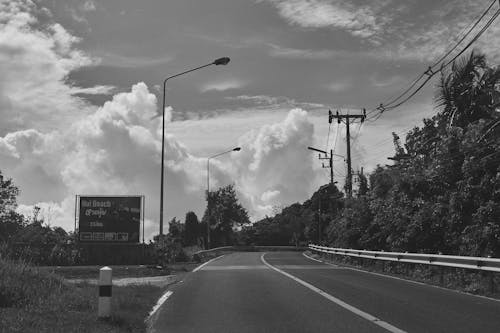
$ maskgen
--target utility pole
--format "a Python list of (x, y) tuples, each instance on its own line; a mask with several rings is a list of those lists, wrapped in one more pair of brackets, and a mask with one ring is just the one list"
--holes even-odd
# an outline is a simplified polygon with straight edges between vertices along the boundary
[(320, 160), (329, 160), (329, 165), (325, 166), (323, 162), (321, 167), (326, 168), (330, 168), (330, 184), (332, 185), (335, 183), (333, 179), (334, 178), (333, 169), (333, 156), (338, 156), (343, 158), (343, 156), (336, 154), (333, 153), (333, 150), (330, 150), (330, 156), (328, 156), (328, 152), (327, 152), (323, 150), (312, 147), (308, 147), (309, 151), (310, 150), (316, 151), (325, 155), (324, 156), (323, 158), (320, 153), (317, 158)]
[(339, 124), (345, 119), (346, 129), (347, 156), (347, 173), (346, 192), (348, 198), (352, 198), (352, 172), (351, 161), (350, 138), (350, 129), (351, 119), (360, 119), (363, 124), (366, 117), (366, 109), (363, 109), (363, 114), (359, 115), (341, 115), (337, 110), (335, 116), (329, 109), (329, 123), (332, 123), (332, 119), (336, 118)]
[(329, 162), (328, 166), (325, 166), (323, 162), (322, 164), (322, 168), (329, 168), (330, 170), (330, 184), (333, 184), (333, 150), (330, 150), (330, 156), (326, 155), (325, 157), (321, 157), (321, 155), (318, 156), (319, 160), (328, 160)]

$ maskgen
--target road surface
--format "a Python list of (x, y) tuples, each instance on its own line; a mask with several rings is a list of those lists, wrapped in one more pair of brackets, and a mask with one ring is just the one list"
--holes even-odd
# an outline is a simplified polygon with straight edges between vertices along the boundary
[(155, 314), (152, 332), (397, 332), (500, 332), (500, 301), (483, 298), (402, 280), (339, 267), (312, 260), (297, 252), (249, 252), (229, 254), (212, 261), (186, 276), (183, 280), (170, 288), (167, 299)]

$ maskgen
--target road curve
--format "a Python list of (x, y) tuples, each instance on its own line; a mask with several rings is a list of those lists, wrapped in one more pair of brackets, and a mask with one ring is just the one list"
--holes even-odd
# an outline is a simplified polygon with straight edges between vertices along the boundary
[(179, 283), (171, 287), (169, 298), (157, 312), (152, 328), (153, 332), (453, 332), (497, 332), (500, 325), (500, 302), (415, 283), (338, 267), (311, 260), (296, 252), (272, 252), (268, 253), (247, 252), (226, 255), (205, 265), (195, 272), (189, 274)]

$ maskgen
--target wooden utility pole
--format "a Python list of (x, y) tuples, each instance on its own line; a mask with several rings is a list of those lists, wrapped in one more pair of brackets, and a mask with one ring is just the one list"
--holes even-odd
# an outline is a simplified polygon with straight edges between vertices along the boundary
[(322, 163), (322, 168), (329, 168), (330, 170), (330, 184), (332, 184), (334, 183), (333, 178), (334, 178), (333, 173), (333, 150), (330, 150), (330, 156), (321, 157), (321, 154), (319, 157), (320, 160), (328, 160), (330, 165), (326, 166), (323, 164)]
[[(309, 151), (310, 150), (316, 151), (325, 155), (324, 156), (323, 158), (320, 153), (317, 158), (320, 160), (328, 160), (330, 165), (326, 166), (322, 162), (322, 168), (330, 168), (330, 184), (332, 184), (337, 183), (333, 181), (334, 176), (333, 171), (333, 156), (335, 155), (331, 149), (330, 151), (330, 155), (329, 157), (327, 152), (313, 147), (308, 147)], [(336, 155), (339, 156), (341, 155)]]
[(366, 115), (366, 111), (367, 110), (363, 109), (363, 114), (359, 115), (341, 115), (337, 110), (335, 116), (329, 109), (329, 122), (330, 124), (335, 117), (340, 125), (343, 119), (345, 120), (346, 128), (347, 157), (347, 169), (346, 192), (348, 198), (352, 198), (352, 172), (351, 161), (350, 138), (350, 129), (351, 119), (359, 119), (364, 122)]

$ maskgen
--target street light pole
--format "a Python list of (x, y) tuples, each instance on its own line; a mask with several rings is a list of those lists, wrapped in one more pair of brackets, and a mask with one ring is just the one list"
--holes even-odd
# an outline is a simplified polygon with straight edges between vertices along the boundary
[(211, 215), (210, 196), (210, 181), (209, 183), (210, 178), (209, 174), (210, 160), (211, 159), (222, 155), (228, 153), (235, 151), (240, 151), (241, 149), (240, 147), (236, 147), (232, 149), (221, 153), (216, 154), (207, 158), (207, 239), (206, 250), (210, 249), (210, 219)]
[(212, 65), (227, 65), (231, 59), (227, 57), (223, 57), (215, 60), (211, 63), (188, 70), (171, 76), (164, 79), (163, 84), (163, 92), (162, 115), (162, 140), (161, 163), (161, 174), (160, 205), (160, 225), (159, 232), (161, 238), (163, 235), (163, 225), (164, 189), (164, 157), (165, 135), (165, 109), (166, 89), (167, 81), (171, 79)]

